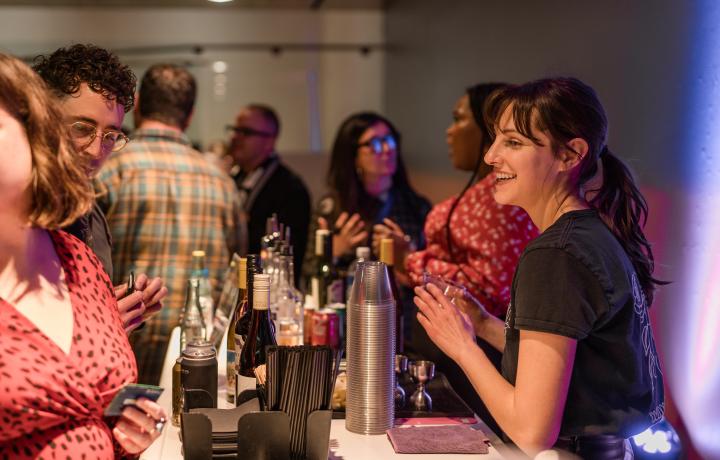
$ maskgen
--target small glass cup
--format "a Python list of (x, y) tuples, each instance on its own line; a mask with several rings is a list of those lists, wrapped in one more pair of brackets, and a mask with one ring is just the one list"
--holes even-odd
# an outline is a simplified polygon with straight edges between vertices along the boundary
[(431, 274), (428, 272), (423, 272), (423, 285), (432, 284), (438, 287), (454, 306), (456, 304), (456, 300), (464, 298), (467, 292), (466, 288), (444, 278), (440, 276)]

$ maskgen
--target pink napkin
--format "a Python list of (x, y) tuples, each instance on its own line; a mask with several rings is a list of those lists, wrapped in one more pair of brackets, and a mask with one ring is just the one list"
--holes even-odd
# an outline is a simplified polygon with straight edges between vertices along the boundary
[(448, 426), (424, 426), (396, 427), (386, 431), (396, 453), (411, 454), (485, 454), (489, 452), (487, 444), (489, 440), (485, 434), (466, 425), (452, 425)]

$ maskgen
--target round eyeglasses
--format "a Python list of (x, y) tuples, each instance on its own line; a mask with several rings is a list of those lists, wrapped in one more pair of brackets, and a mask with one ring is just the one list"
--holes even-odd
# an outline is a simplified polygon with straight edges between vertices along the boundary
[[(77, 121), (70, 124), (70, 134), (73, 139), (82, 145), (82, 149), (87, 147), (95, 140), (99, 132), (96, 126), (90, 123), (81, 121)], [(111, 130), (109, 131), (101, 132), (101, 145), (104, 150), (109, 150), (113, 152), (117, 152), (126, 146), (129, 141), (128, 137), (120, 131)]]
[(374, 137), (364, 142), (358, 144), (359, 147), (369, 147), (375, 155), (379, 155), (383, 153), (383, 145), (387, 146), (388, 150), (394, 150), (398, 147), (394, 136), (390, 135), (387, 135), (382, 137)]

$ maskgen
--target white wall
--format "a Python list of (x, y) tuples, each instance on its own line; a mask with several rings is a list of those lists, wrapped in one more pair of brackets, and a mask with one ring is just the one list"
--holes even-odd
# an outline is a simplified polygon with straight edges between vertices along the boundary
[[(336, 51), (308, 52), (287, 51), (276, 56), (267, 51), (218, 51), (211, 48), (199, 56), (189, 51), (137, 55), (119, 52), (121, 59), (133, 67), (139, 78), (149, 65), (163, 61), (187, 63), (198, 81), (199, 95), (195, 118), (188, 132), (194, 141), (205, 143), (224, 137), (223, 126), (231, 122), (241, 106), (249, 102), (269, 103), (277, 109), (282, 120), (283, 128), (278, 149), (287, 154), (312, 151), (326, 151), (331, 144), (336, 128), (345, 116), (354, 111), (367, 109), (381, 110), (383, 106), (384, 57), (382, 50), (363, 56), (358, 52)], [(340, 10), (318, 11), (292, 10), (241, 10), (220, 7), (216, 9), (92, 8), (52, 8), (0, 7), (0, 50), (23, 56), (32, 56), (74, 43), (92, 43), (112, 49), (155, 46), (196, 45), (219, 43), (310, 43), (383, 44), (383, 13), (378, 10)], [(216, 59), (227, 62), (225, 95), (215, 94), (215, 76), (211, 65)], [(130, 116), (125, 123), (131, 125)]]

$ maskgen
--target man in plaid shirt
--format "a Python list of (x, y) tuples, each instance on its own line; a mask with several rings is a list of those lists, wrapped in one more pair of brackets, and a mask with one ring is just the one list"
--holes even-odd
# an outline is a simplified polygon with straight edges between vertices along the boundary
[(158, 383), (171, 330), (177, 325), (184, 302), (185, 284), (190, 275), (192, 250), (204, 250), (216, 301), (221, 287), (220, 281), (233, 252), (244, 253), (245, 242), (238, 193), (233, 181), (193, 147), (184, 132), (190, 122), (196, 94), (196, 81), (187, 70), (173, 65), (157, 64), (147, 71), (140, 85), (135, 115), (137, 129), (125, 150), (112, 153), (98, 175), (102, 196), (98, 201), (106, 215), (114, 242), (112, 255), (116, 279), (133, 270), (164, 278), (169, 291), (163, 310), (130, 338), (138, 363), (139, 383)]

